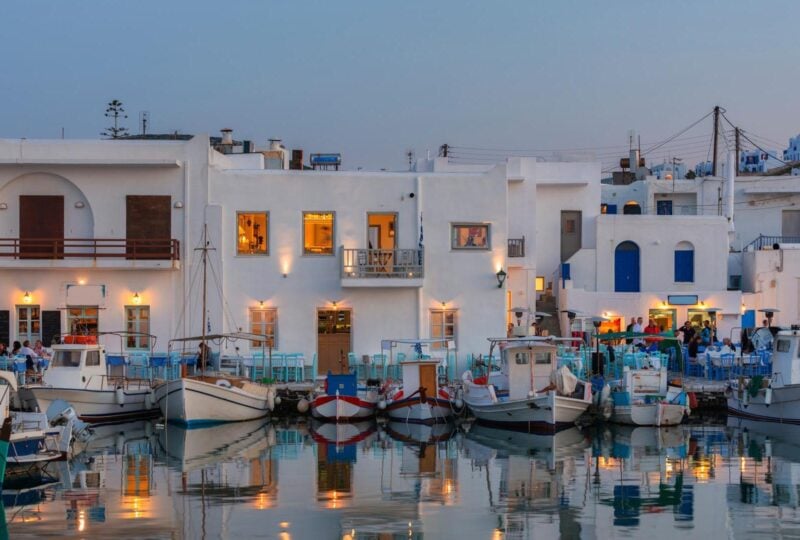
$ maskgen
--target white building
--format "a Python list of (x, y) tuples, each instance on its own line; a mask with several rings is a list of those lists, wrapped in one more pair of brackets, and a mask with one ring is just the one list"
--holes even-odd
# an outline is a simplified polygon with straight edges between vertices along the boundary
[(651, 175), (655, 176), (657, 179), (661, 180), (684, 179), (687, 173), (687, 168), (685, 164), (681, 163), (680, 164), (677, 159), (674, 161), (663, 161), (662, 163), (656, 164), (650, 167)]
[(789, 143), (787, 148), (783, 152), (783, 160), (788, 162), (795, 161), (800, 161), (800, 135), (789, 139)]
[(777, 153), (773, 151), (764, 151), (758, 149), (754, 150), (748, 150), (740, 152), (739, 159), (738, 171), (745, 173), (765, 173), (769, 170), (777, 167), (782, 164), (776, 157)]

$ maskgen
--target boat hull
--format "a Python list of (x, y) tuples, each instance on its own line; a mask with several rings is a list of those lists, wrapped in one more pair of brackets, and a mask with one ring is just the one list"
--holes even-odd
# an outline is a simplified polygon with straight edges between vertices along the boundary
[(429, 397), (424, 400), (417, 396), (409, 398), (401, 399), (388, 404), (386, 409), (388, 416), (392, 421), (422, 423), (432, 423), (447, 422), (454, 416), (455, 406), (454, 402), (450, 400), (441, 398), (433, 398)]
[(116, 390), (89, 390), (47, 387), (27, 387), (19, 389), (20, 397), (23, 403), (34, 403), (40, 412), (46, 412), (51, 403), (57, 400), (63, 400), (70, 404), (75, 410), (79, 418), (83, 421), (93, 423), (121, 422), (136, 419), (155, 417), (161, 414), (150, 396), (150, 389), (123, 392), (124, 399), (119, 400)]
[(376, 401), (362, 398), (358, 396), (338, 396), (322, 395), (316, 397), (311, 404), (311, 412), (314, 417), (330, 421), (352, 421), (367, 418), (374, 416), (376, 409)]
[(745, 388), (740, 396), (735, 382), (733, 383), (730, 395), (727, 399), (728, 410), (730, 414), (750, 419), (792, 424), (800, 424), (800, 385), (789, 385), (772, 389), (772, 396), (771, 403), (767, 405), (766, 393), (765, 389), (760, 390), (756, 396), (748, 396), (746, 400), (743, 393), (749, 391)]
[(269, 414), (268, 396), (258, 396), (247, 393), (234, 387), (228, 387), (189, 378), (166, 381), (154, 389), (155, 400), (166, 421), (192, 426), (210, 425), (220, 423), (252, 420), (265, 417)]
[(678, 425), (682, 422), (685, 410), (685, 406), (679, 404), (665, 403), (652, 403), (650, 404), (615, 405), (613, 411), (611, 418), (613, 422), (631, 425), (642, 426), (653, 426), (657, 427)]
[(587, 409), (592, 401), (587, 400), (563, 397), (551, 392), (547, 394), (519, 400), (512, 400), (489, 403), (465, 399), (466, 404), (480, 423), (529, 432), (554, 432), (574, 425), (576, 421)]

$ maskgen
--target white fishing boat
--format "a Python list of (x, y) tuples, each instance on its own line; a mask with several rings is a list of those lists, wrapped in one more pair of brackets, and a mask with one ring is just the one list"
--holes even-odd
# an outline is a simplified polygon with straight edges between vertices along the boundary
[[(169, 340), (168, 352), (171, 357), (176, 351), (184, 359), (187, 344), (198, 344), (197, 366), (199, 373), (189, 376), (186, 372), (188, 366), (183, 364), (180, 378), (164, 381), (156, 385), (154, 391), (155, 401), (167, 422), (175, 422), (192, 427), (228, 422), (248, 421), (265, 417), (275, 407), (275, 391), (273, 386), (259, 383), (244, 377), (213, 371), (209, 365), (212, 361), (209, 343), (215, 343), (221, 346), (238, 340), (266, 343), (271, 340), (270, 336), (244, 333), (214, 334), (207, 333), (205, 321), (201, 321), (202, 335)], [(202, 313), (207, 313), (207, 280), (208, 252), (213, 249), (207, 240), (207, 226), (204, 226), (202, 245), (198, 250), (202, 257)]]
[(726, 391), (728, 411), (731, 414), (750, 419), (800, 425), (800, 364), (795, 360), (800, 354), (800, 326), (793, 326), (788, 330), (779, 330), (772, 341), (772, 364), (771, 373), (766, 376), (741, 377), (731, 380)]
[(338, 422), (361, 420), (374, 416), (380, 396), (380, 388), (375, 380), (367, 380), (365, 386), (359, 386), (356, 373), (340, 374), (334, 374), (330, 372), (326, 376), (324, 391), (314, 397), (310, 405), (312, 415), (316, 418)]
[(566, 366), (556, 369), (556, 348), (550, 339), (532, 336), (516, 338), (490, 338), (490, 359), (496, 347), (501, 351), (499, 372), (489, 369), (490, 377), (473, 379), (471, 371), (464, 372), (462, 379), (464, 390), (464, 401), (479, 422), (506, 428), (532, 432), (538, 431), (551, 432), (573, 425), (591, 404), (591, 384), (576, 378)]
[(641, 426), (673, 426), (681, 423), (685, 415), (690, 413), (687, 394), (679, 387), (669, 386), (667, 367), (663, 366), (659, 369), (639, 369), (623, 368), (622, 379), (611, 383), (611, 399), (613, 403), (611, 418), (612, 422)]
[(18, 392), (23, 408), (45, 412), (56, 399), (66, 401), (74, 408), (81, 420), (92, 423), (103, 422), (117, 422), (146, 417), (153, 417), (159, 414), (152, 397), (150, 379), (128, 379), (124, 375), (110, 376), (107, 364), (105, 347), (96, 343), (96, 339), (88, 339), (83, 343), (53, 345), (53, 354), (49, 367), (45, 372), (41, 383), (23, 385)]
[[(388, 390), (385, 401), (379, 402), (379, 407), (386, 410), (391, 421), (426, 423), (446, 422), (463, 409), (463, 403), (454, 388), (440, 382), (440, 370), (446, 373), (448, 360), (453, 343), (445, 339), (427, 339), (407, 340), (383, 340), (382, 349), (390, 351), (388, 364), (393, 365), (395, 358), (400, 367), (402, 383)], [(398, 345), (411, 347), (412, 352), (395, 357), (394, 350)], [(435, 350), (426, 353), (428, 347)]]

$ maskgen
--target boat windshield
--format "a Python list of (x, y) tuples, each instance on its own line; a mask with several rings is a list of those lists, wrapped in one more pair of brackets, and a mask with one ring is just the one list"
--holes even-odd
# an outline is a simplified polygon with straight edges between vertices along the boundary
[(51, 367), (80, 367), (81, 351), (77, 350), (56, 350), (54, 353), (51, 363)]

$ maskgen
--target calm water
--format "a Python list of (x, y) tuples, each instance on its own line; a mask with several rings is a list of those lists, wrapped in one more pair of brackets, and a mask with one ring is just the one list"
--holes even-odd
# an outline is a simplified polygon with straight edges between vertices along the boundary
[(397, 425), (285, 425), (254, 422), (187, 431), (176, 427), (161, 429), (145, 421), (103, 428), (83, 454), (50, 470), (52, 484), (37, 487), (36, 481), (2, 493), (10, 538), (40, 537), (358, 539), (430, 539), (625, 538), (636, 537), (659, 538), (753, 538), (800, 537), (800, 430), (737, 424), (734, 420), (727, 425), (684, 426), (670, 429), (613, 427), (580, 431), (575, 428), (548, 438), (475, 427), (467, 429)]

